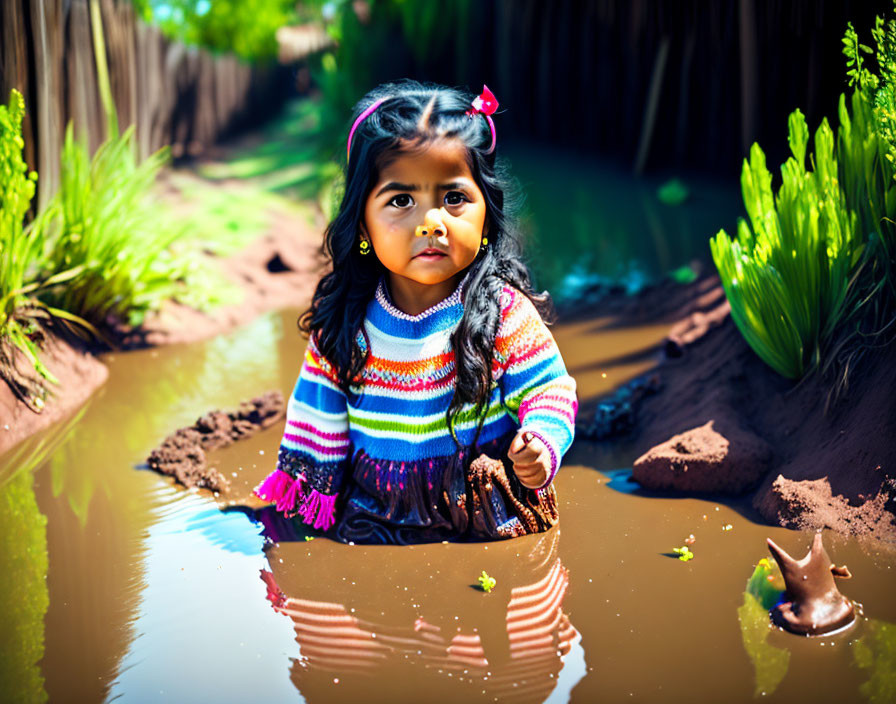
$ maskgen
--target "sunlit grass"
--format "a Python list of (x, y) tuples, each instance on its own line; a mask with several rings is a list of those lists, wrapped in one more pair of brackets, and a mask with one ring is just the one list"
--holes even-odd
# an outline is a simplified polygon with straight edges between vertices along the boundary
[(732, 309), (732, 318), (754, 351), (779, 374), (796, 379), (819, 361), (821, 347), (848, 311), (847, 300), (854, 270), (862, 254), (863, 239), (858, 230), (856, 213), (849, 209), (839, 183), (833, 133), (825, 119), (816, 132), (810, 170), (805, 167), (809, 130), (799, 109), (790, 115), (788, 139), (792, 155), (781, 167), (782, 183), (775, 194), (762, 149), (754, 143), (748, 160), (744, 161), (741, 182), (749, 222), (740, 219), (736, 239), (731, 239), (723, 229), (711, 242), (711, 250)]
[(106, 140), (91, 158), (86, 144), (75, 137), (70, 124), (63, 144), (61, 184), (53, 202), (55, 210), (54, 234), (45, 266), (50, 275), (79, 266), (80, 274), (64, 286), (53, 287), (45, 295), (55, 306), (72, 311), (98, 325), (118, 321), (139, 324), (147, 311), (158, 308), (162, 301), (175, 295), (178, 281), (183, 279), (183, 267), (167, 252), (172, 243), (184, 234), (183, 228), (159, 215), (158, 205), (152, 197), (152, 188), (159, 171), (169, 158), (167, 147), (140, 162), (133, 128)]

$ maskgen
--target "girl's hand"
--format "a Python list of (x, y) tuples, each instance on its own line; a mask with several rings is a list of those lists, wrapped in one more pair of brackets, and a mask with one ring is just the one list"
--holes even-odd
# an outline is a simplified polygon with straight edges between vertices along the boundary
[(514, 438), (508, 450), (508, 458), (513, 464), (514, 471), (522, 485), (531, 489), (536, 489), (542, 487), (548, 477), (551, 467), (551, 455), (546, 446), (535, 436), (522, 429)]

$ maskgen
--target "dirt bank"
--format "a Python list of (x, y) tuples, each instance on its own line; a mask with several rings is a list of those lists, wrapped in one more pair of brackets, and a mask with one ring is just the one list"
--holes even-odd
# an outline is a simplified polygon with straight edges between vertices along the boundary
[[(712, 315), (712, 305), (695, 305), (698, 298), (706, 299), (712, 286), (704, 282), (690, 287), (691, 305), (672, 300), (663, 288), (641, 295), (640, 308), (649, 308), (650, 298), (655, 295), (662, 316), (676, 310), (682, 315), (658, 370), (662, 383), (661, 391), (643, 398), (630, 436), (613, 441), (636, 457), (634, 475), (646, 488), (694, 493), (719, 491), (728, 486), (751, 493), (754, 507), (769, 523), (797, 529), (829, 528), (843, 534), (870, 536), (896, 544), (896, 405), (891, 397), (896, 384), (896, 344), (869, 354), (853, 372), (847, 394), (825, 412), (826, 401), (833, 382), (816, 374), (796, 384), (778, 376), (751, 351), (729, 316)], [(579, 425), (588, 428), (595, 404), (585, 404)], [(681, 345), (682, 330), (687, 341)]]
[[(56, 336), (49, 335), (47, 341), (42, 360), (51, 373), (59, 380), (59, 386), (53, 386), (54, 394), (40, 413), (35, 412), (18, 397), (7, 383), (0, 381), (0, 455), (30, 435), (45, 428), (64, 417), (85, 402), (90, 395), (106, 381), (109, 369), (75, 341), (70, 342)], [(22, 373), (36, 376), (21, 354), (16, 365)]]
[(167, 301), (157, 313), (150, 314), (140, 328), (116, 330), (117, 343), (125, 349), (191, 342), (212, 337), (251, 320), (263, 312), (308, 303), (320, 274), (318, 260), (323, 222), (312, 224), (286, 214), (273, 212), (268, 232), (239, 252), (218, 262), (225, 275), (242, 291), (241, 300), (237, 304), (221, 306), (205, 312), (175, 301)]

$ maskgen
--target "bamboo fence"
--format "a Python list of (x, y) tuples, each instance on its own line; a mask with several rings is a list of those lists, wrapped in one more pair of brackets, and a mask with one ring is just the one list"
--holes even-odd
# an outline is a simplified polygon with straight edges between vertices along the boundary
[[(138, 19), (129, 0), (100, 0), (111, 86), (121, 131), (135, 123), (140, 152), (143, 157), (170, 143), (173, 156), (197, 154), (230, 131), (270, 115), (271, 108), (284, 99), (293, 88), (290, 68), (278, 64), (256, 65), (243, 62), (232, 55), (217, 55), (167, 39), (158, 29)], [(27, 162), (40, 173), (37, 205), (40, 209), (58, 188), (60, 155), (66, 125), (71, 120), (77, 134), (86, 138), (92, 153), (106, 137), (106, 121), (99, 95), (88, 0), (0, 0), (0, 98), (5, 102), (12, 87), (18, 89), (25, 97), (27, 113), (23, 127)]]

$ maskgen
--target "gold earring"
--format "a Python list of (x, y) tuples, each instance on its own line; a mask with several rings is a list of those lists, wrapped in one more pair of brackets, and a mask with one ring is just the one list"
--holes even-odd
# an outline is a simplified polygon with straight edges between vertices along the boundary
[(487, 248), (488, 244), (488, 238), (483, 236), (481, 244), (481, 249), (483, 250)]
[(360, 255), (368, 255), (370, 252), (370, 243), (366, 240), (362, 239), (360, 242)]

